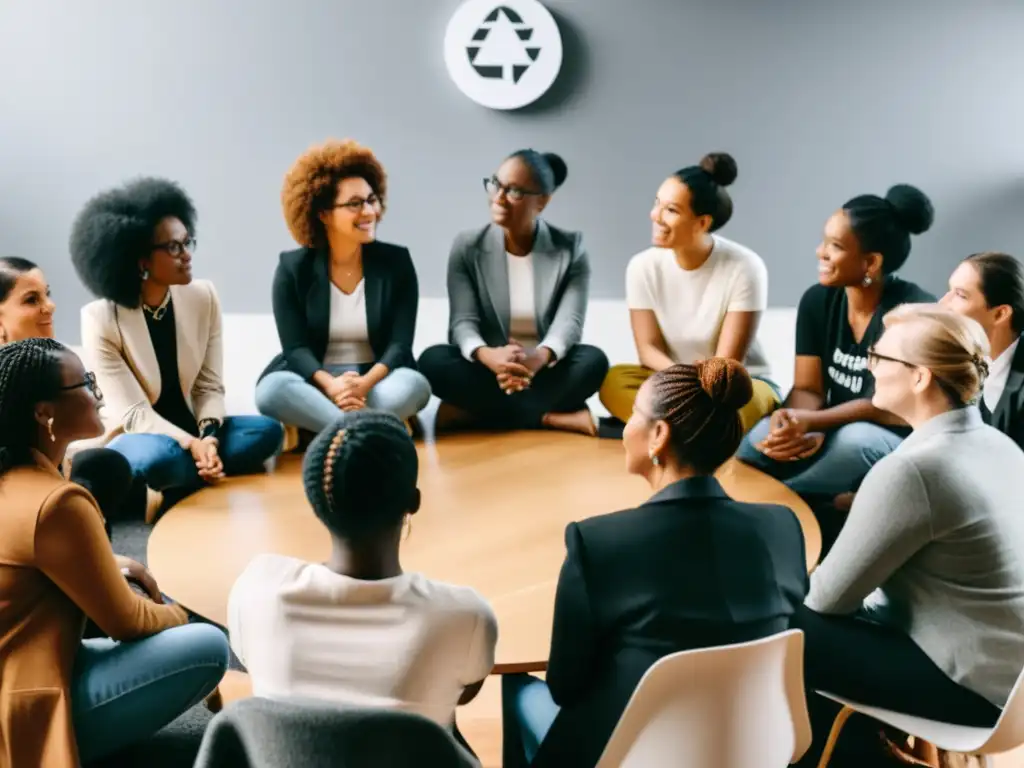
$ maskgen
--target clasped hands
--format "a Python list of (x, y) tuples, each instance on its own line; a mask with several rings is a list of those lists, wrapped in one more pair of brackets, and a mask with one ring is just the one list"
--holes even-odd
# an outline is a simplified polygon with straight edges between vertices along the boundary
[(189, 450), (194, 461), (199, 475), (205, 481), (211, 483), (218, 481), (225, 476), (223, 463), (218, 452), (219, 443), (217, 439), (213, 437), (194, 438), (189, 445)]
[(764, 440), (753, 447), (766, 456), (777, 461), (796, 461), (810, 457), (820, 449), (826, 436), (820, 432), (809, 432), (808, 412), (789, 408), (780, 408), (772, 413), (770, 420), (770, 433)]
[(340, 410), (347, 412), (360, 410), (366, 407), (366, 398), (372, 386), (365, 377), (354, 371), (348, 371), (334, 378), (324, 392)]
[(523, 391), (529, 387), (535, 374), (551, 362), (551, 351), (546, 347), (527, 348), (515, 339), (509, 339), (508, 344), (502, 347), (483, 347), (477, 351), (477, 359), (495, 374), (499, 387), (508, 395)]

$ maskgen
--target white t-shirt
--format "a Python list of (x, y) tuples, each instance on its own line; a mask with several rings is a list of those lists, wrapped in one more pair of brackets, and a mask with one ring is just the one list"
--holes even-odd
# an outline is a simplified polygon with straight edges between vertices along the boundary
[(484, 679), (493, 668), (498, 622), (487, 602), (473, 589), (432, 581), (415, 572), (379, 581), (361, 581), (334, 573), (325, 566), (283, 556), (266, 554), (254, 558), (232, 588), (227, 609), (231, 647), (249, 671), (255, 696), (270, 698), (299, 697), (364, 707), (392, 708), (419, 713), (447, 728), (452, 722), (457, 703), (465, 687)]
[[(725, 316), (729, 312), (759, 312), (767, 309), (768, 276), (764, 261), (752, 250), (718, 235), (712, 235), (714, 245), (711, 254), (702, 266), (694, 270), (684, 270), (679, 265), (672, 250), (653, 246), (630, 259), (626, 274), (627, 303), (630, 309), (644, 309), (653, 311), (666, 342), (670, 357), (677, 363), (691, 363), (714, 356)], [(744, 363), (751, 375), (767, 375), (769, 368), (765, 356), (756, 338), (752, 342)]]
[(1012, 362), (1020, 341), (1019, 337), (991, 363), (989, 374), (983, 385), (983, 400), (990, 413), (995, 411), (1001, 398), (1010, 374)]
[(536, 306), (532, 254), (521, 256), (507, 253), (509, 284), (510, 328), (509, 335), (527, 347), (535, 347), (539, 342), (536, 320)]
[(330, 306), (329, 339), (323, 362), (324, 366), (348, 365), (374, 362), (374, 355), (368, 339), (368, 328), (365, 301), (365, 279), (362, 279), (350, 294), (343, 293), (335, 284), (331, 283)]

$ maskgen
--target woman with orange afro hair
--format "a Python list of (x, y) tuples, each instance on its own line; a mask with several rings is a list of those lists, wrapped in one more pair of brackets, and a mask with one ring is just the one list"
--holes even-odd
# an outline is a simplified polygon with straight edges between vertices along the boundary
[(260, 412), (289, 425), (317, 433), (344, 413), (369, 408), (391, 412), (406, 422), (427, 404), (430, 396), (429, 382), (416, 370), (412, 349), (418, 305), (418, 280), (408, 248), (376, 241), (376, 231), (386, 204), (386, 173), (372, 151), (352, 140), (330, 140), (303, 153), (286, 174), (281, 195), (286, 222), (300, 248), (282, 253), (273, 282), (273, 310), (282, 350), (269, 364), (256, 386), (256, 403)]

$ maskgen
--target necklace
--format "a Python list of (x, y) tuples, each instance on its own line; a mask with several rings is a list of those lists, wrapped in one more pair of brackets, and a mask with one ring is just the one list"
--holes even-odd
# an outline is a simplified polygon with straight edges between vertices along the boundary
[(144, 311), (150, 315), (154, 321), (160, 321), (165, 315), (169, 306), (171, 296), (170, 291), (167, 291), (164, 298), (158, 306), (154, 308), (144, 303), (143, 304)]

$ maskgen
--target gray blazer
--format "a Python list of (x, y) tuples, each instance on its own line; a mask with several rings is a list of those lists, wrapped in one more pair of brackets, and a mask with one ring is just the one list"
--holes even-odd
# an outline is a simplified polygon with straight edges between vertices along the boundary
[(938, 415), (917, 428), (895, 451), (875, 464), (863, 481), (844, 527), (829, 554), (813, 574), (806, 605), (819, 613), (848, 614), (864, 609), (874, 619), (905, 632), (948, 677), (1002, 708), (1024, 665), (1024, 508), (1021, 501), (1024, 454), (1008, 436), (983, 423), (979, 410), (972, 406)]
[[(503, 229), (491, 224), (483, 228), (462, 232), (454, 240), (449, 259), (447, 285), (450, 305), (449, 342), (458, 346), (467, 359), (480, 346), (505, 346), (509, 337), (510, 315), (509, 279)], [(536, 322), (541, 345), (549, 348), (559, 360), (581, 339), (588, 301), (590, 266), (580, 233), (560, 229), (539, 220), (533, 251), (534, 284), (537, 310)]]

